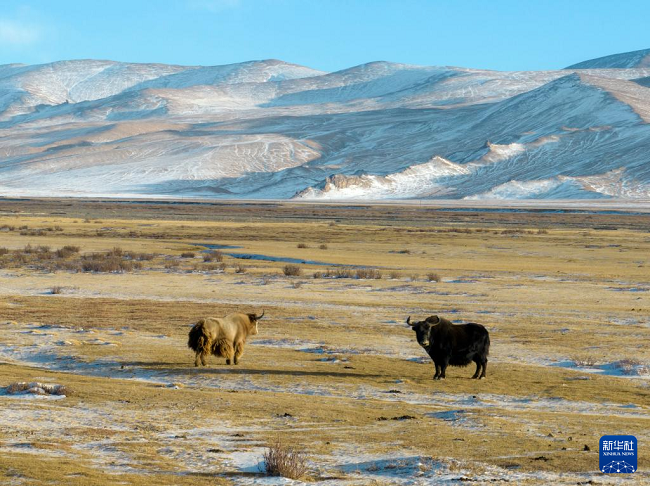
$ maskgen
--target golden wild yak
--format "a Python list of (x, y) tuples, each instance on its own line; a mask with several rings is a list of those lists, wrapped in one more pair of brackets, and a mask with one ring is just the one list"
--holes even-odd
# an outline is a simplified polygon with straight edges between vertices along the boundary
[(446, 379), (445, 373), (448, 365), (457, 366), (465, 366), (474, 361), (476, 365), (476, 371), (472, 378), (479, 379), (486, 377), (487, 358), (490, 344), (489, 334), (485, 327), (479, 324), (471, 323), (455, 325), (446, 319), (434, 315), (421, 322), (411, 323), (410, 315), (406, 322), (416, 333), (417, 341), (427, 352), (435, 364), (436, 371), (433, 380)]
[(209, 354), (226, 358), (226, 364), (237, 364), (243, 353), (244, 345), (248, 336), (258, 334), (257, 322), (264, 316), (264, 310), (261, 315), (237, 313), (230, 314), (222, 318), (209, 317), (198, 321), (189, 332), (188, 347), (196, 352), (195, 366), (206, 365), (206, 359)]

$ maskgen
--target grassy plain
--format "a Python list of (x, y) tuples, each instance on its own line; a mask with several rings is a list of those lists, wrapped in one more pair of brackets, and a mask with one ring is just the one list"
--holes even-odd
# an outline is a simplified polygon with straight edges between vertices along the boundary
[[(243, 484), (264, 481), (256, 467), (267, 444), (278, 438), (307, 452), (311, 465), (310, 482), (364, 484), (508, 481), (517, 484), (608, 482), (598, 471), (598, 438), (605, 434), (633, 434), (642, 445), (650, 440), (650, 215), (454, 210), (412, 206), (346, 206), (270, 204), (183, 204), (37, 200), (0, 202), (0, 277), (0, 389), (20, 380), (63, 384), (75, 393), (61, 400), (0, 395), (0, 481), (15, 484)], [(436, 313), (454, 320), (480, 322), (490, 330), (492, 343), (487, 380), (470, 380), (474, 368), (451, 368), (446, 381), (432, 382), (433, 367), (404, 321), (408, 315), (420, 318)], [(229, 367), (213, 357), (207, 368), (195, 369), (186, 342), (189, 325), (201, 317), (237, 311), (256, 312), (267, 311), (258, 336), (251, 337), (239, 367)], [(121, 273), (83, 272), (83, 259), (117, 248), (139, 267)], [(228, 254), (249, 253), (319, 262), (327, 265), (300, 264), (301, 276), (284, 276), (284, 261), (242, 260)], [(222, 250), (225, 269), (204, 259), (202, 243), (241, 247)], [(650, 480), (648, 447), (640, 450), (638, 479)], [(354, 279), (358, 267), (379, 270), (382, 279)], [(312, 278), (328, 269), (349, 271), (353, 278)], [(79, 253), (60, 258), (50, 254), (66, 245), (80, 247)]]

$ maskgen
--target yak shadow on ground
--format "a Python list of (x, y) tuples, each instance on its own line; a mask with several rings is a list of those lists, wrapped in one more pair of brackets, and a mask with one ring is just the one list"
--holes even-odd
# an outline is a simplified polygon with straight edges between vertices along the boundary
[(192, 365), (169, 362), (154, 362), (135, 361), (119, 363), (126, 368), (141, 368), (173, 375), (177, 375), (190, 373), (195, 374), (230, 375), (275, 375), (298, 376), (316, 376), (339, 377), (343, 378), (352, 377), (380, 378), (385, 376), (380, 374), (375, 374), (332, 371), (315, 371), (272, 369), (259, 369), (245, 368), (234, 365), (216, 364), (203, 367), (195, 367)]

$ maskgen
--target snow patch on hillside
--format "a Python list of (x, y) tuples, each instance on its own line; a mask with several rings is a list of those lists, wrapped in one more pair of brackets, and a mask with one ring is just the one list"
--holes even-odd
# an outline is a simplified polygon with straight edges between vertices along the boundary
[(638, 182), (626, 176), (626, 172), (624, 167), (601, 175), (587, 176), (576, 178), (586, 190), (593, 191), (608, 196), (616, 198), (633, 199), (650, 199), (650, 184)]
[(464, 199), (472, 200), (493, 199), (529, 199), (544, 198), (544, 196), (552, 192), (562, 194), (558, 199), (567, 199), (574, 198), (579, 195), (581, 188), (579, 184), (574, 183), (571, 178), (562, 179), (558, 177), (549, 179), (522, 181), (514, 180), (497, 186), (491, 190), (483, 193), (465, 197)]
[(484, 166), (510, 160), (530, 149), (535, 149), (558, 141), (561, 137), (554, 135), (539, 138), (528, 143), (518, 142), (507, 144), (486, 143), (487, 152), (475, 161), (464, 164), (455, 163), (439, 156), (434, 157), (426, 163), (414, 165), (398, 172), (385, 175), (372, 175), (368, 174), (354, 175), (335, 174), (327, 178), (322, 184), (308, 188), (296, 194), (293, 199), (313, 200), (326, 199), (342, 200), (353, 199), (395, 199), (441, 197), (453, 195), (453, 188), (443, 183), (451, 178), (466, 176), (475, 173)]
[(314, 200), (321, 199), (378, 199), (441, 196), (449, 191), (443, 186), (436, 183), (439, 179), (450, 176), (470, 173), (469, 168), (449, 161), (436, 155), (427, 163), (412, 166), (402, 171), (384, 176), (363, 174), (356, 176), (336, 175), (329, 177), (321, 188), (315, 187), (310, 187), (294, 196), (294, 199)]
[(539, 198), (560, 199), (600, 198), (604, 197), (650, 199), (650, 184), (643, 184), (625, 179), (625, 170), (622, 168), (603, 174), (579, 177), (561, 176), (547, 179), (523, 181), (513, 180), (495, 187), (491, 190), (483, 193), (465, 197), (470, 200), (493, 199), (535, 199)]

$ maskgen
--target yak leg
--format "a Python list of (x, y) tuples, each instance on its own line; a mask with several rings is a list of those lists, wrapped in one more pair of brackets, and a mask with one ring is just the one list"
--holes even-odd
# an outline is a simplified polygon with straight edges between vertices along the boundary
[(487, 359), (485, 359), (482, 364), (482, 372), (479, 377), (479, 379), (485, 378), (486, 377)]
[(243, 355), (244, 345), (244, 344), (240, 342), (235, 344), (234, 364), (237, 365), (242, 355)]
[(435, 365), (435, 374), (433, 378), (435, 380), (441, 379), (440, 378), (440, 366), (438, 363), (434, 363)]
[(220, 356), (226, 358), (226, 364), (229, 365), (232, 363), (234, 356), (234, 351), (233, 344), (225, 340), (221, 340), (218, 344), (218, 348), (216, 348), (213, 352), (216, 356)]
[(445, 361), (441, 364), (440, 369), (441, 367), (441, 372), (439, 378), (440, 379), (446, 379), (446, 369), (448, 365), (448, 361)]
[(235, 355), (235, 350), (232, 344), (229, 344), (227, 347), (226, 364), (229, 365), (234, 361), (234, 364), (238, 364), (237, 363)]
[(201, 350), (197, 352), (196, 351), (195, 363), (195, 367), (198, 367), (200, 362), (203, 366), (206, 366), (206, 358), (207, 354), (205, 350)]
[(479, 376), (482, 366), (482, 362), (477, 359), (479, 358), (475, 358), (474, 360), (476, 364), (476, 370), (473, 376), (472, 375), (472, 379), (477, 379)]

